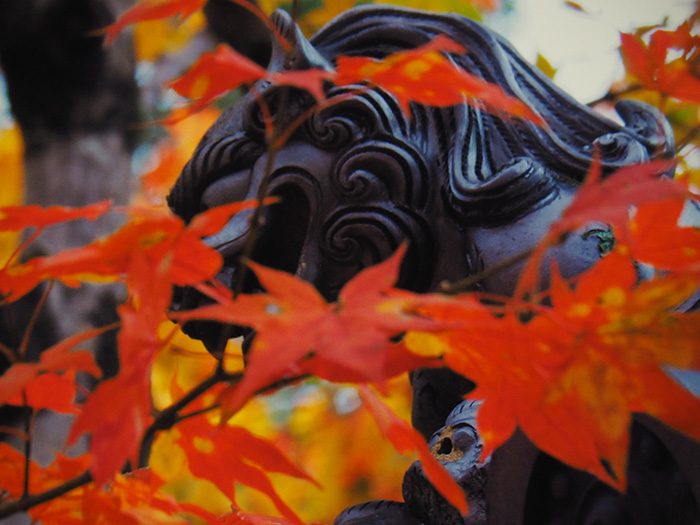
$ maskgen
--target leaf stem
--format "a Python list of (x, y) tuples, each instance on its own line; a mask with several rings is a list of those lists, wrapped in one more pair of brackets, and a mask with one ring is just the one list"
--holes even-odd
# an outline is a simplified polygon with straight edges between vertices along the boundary
[(28, 438), (27, 434), (20, 430), (12, 427), (0, 425), (0, 434), (10, 434), (14, 436), (23, 441), (26, 441)]
[(14, 364), (17, 360), (17, 357), (12, 349), (4, 344), (0, 342), (0, 353), (4, 355), (6, 357), (10, 364)]
[(55, 280), (50, 280), (47, 285), (37, 306), (35, 307), (23, 336), (18, 353), (21, 360), (25, 357), (30, 337), (36, 324), (37, 323), (41, 312), (55, 283)]

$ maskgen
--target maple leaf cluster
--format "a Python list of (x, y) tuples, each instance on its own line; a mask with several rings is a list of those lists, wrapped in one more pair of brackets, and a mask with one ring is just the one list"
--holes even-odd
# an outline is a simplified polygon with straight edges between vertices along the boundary
[[(368, 85), (382, 88), (395, 96), (406, 114), (410, 113), (409, 102), (439, 106), (449, 106), (461, 103), (469, 103), (504, 116), (522, 118), (539, 125), (543, 124), (542, 118), (527, 105), (498, 86), (487, 82), (465, 71), (449, 59), (444, 53), (464, 54), (467, 50), (444, 35), (440, 35), (432, 41), (415, 49), (396, 53), (382, 60), (363, 57), (339, 57), (335, 70), (313, 69), (302, 71), (269, 71), (262, 67), (225, 44), (219, 45), (215, 51), (204, 53), (184, 75), (168, 83), (169, 87), (192, 101), (192, 105), (175, 112), (164, 122), (172, 123), (189, 116), (230, 91), (242, 86), (265, 80), (278, 85), (288, 85), (308, 91), (318, 100), (324, 99), (324, 83), (332, 82), (337, 85)], [(203, 0), (146, 0), (134, 6), (106, 29), (107, 42), (111, 42), (126, 26), (142, 21), (169, 17), (186, 18), (203, 6)], [(259, 15), (257, 8), (244, 0), (231, 0)], [(285, 49), (290, 45), (274, 28), (270, 27), (280, 43)]]
[(638, 35), (625, 33), (621, 34), (621, 50), (628, 73), (637, 78), (644, 87), (678, 99), (700, 104), (700, 80), (697, 69), (700, 58), (700, 36), (694, 34), (694, 26), (697, 22), (696, 14), (674, 30), (663, 30), (658, 28), (652, 32), (647, 43)]

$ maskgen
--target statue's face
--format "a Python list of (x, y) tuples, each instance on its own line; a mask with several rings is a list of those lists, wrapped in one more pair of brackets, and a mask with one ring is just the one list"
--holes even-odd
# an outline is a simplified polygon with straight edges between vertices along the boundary
[(257, 262), (295, 274), (317, 286), (326, 299), (334, 299), (342, 286), (362, 268), (375, 264), (391, 255), (411, 232), (403, 211), (392, 202), (391, 192), (402, 190), (361, 166), (350, 166), (360, 157), (350, 158), (320, 149), (306, 143), (291, 142), (272, 157), (264, 153), (249, 169), (240, 171), (217, 180), (203, 192), (202, 205), (209, 207), (239, 200), (256, 198), (264, 185), (264, 196), (279, 198), (278, 202), (265, 207), (261, 226), (254, 231), (250, 224), (253, 211), (242, 212), (220, 233), (206, 241), (220, 250), (229, 265), (236, 265), (251, 234), (255, 237), (252, 259)]

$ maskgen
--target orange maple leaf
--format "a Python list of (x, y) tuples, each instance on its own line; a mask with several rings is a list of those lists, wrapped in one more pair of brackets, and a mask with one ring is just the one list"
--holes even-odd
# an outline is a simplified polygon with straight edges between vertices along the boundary
[[(621, 50), (625, 63), (628, 72), (639, 79), (643, 86), (678, 99), (696, 103), (700, 103), (700, 79), (692, 73), (690, 62), (700, 51), (700, 37), (691, 34), (691, 25), (687, 21), (673, 31), (657, 30), (652, 33), (648, 46), (639, 36), (621, 33)], [(670, 49), (677, 49), (682, 51), (682, 56), (669, 61), (668, 57)]]
[(442, 495), (463, 514), (468, 513), (467, 501), (464, 493), (457, 483), (431, 453), (423, 437), (409, 424), (397, 416), (365, 385), (361, 385), (359, 391), (363, 402), (373, 415), (383, 435), (389, 439), (399, 453), (417, 452), (426, 476)]
[[(73, 350), (76, 346), (104, 332), (104, 327), (79, 333), (60, 342), (43, 352), (38, 363), (17, 363), (11, 366), (0, 378), (0, 404), (24, 404), (22, 396), (23, 391), (28, 397), (27, 402), (32, 407), (34, 401), (40, 403), (35, 408), (51, 408), (73, 413), (72, 401), (75, 396), (75, 387), (72, 374), (65, 375), (58, 380), (57, 372), (74, 371), (85, 371), (98, 378), (102, 374), (89, 351)], [(56, 387), (61, 389), (62, 395), (52, 399), (51, 388)]]
[(53, 255), (33, 258), (24, 263), (11, 265), (0, 270), (0, 291), (6, 301), (15, 300), (28, 292), (44, 280), (57, 279), (70, 286), (76, 286), (85, 281), (98, 281), (121, 279), (128, 273), (133, 257), (138, 253), (150, 260), (155, 265), (166, 257), (172, 258), (168, 268), (170, 283), (178, 285), (185, 285), (203, 281), (213, 277), (223, 262), (218, 252), (205, 244), (200, 238), (214, 234), (223, 227), (230, 218), (240, 210), (256, 206), (257, 202), (250, 201), (229, 204), (208, 210), (193, 219), (187, 227), (180, 218), (160, 209), (129, 208), (130, 221), (115, 233), (79, 248), (69, 249)]
[(204, 53), (187, 72), (167, 85), (181, 95), (193, 101), (184, 111), (174, 113), (166, 122), (169, 123), (180, 120), (199, 110), (227, 92), (263, 79), (279, 85), (290, 85), (309, 91), (318, 101), (324, 98), (323, 81), (332, 79), (332, 72), (316, 69), (293, 71), (270, 72), (226, 45), (221, 43), (213, 53)]
[(41, 229), (51, 225), (77, 219), (84, 219), (93, 220), (111, 210), (111, 201), (102, 201), (83, 207), (72, 207), (58, 206), (42, 207), (38, 205), (0, 207), (0, 231), (20, 231), (26, 228), (33, 227)]
[(205, 319), (253, 327), (257, 331), (243, 379), (223, 393), (220, 399), (225, 415), (232, 415), (256, 392), (282, 378), (307, 372), (332, 381), (357, 381), (380, 382), (404, 371), (435, 363), (428, 359), (417, 359), (398, 345), (393, 344), (389, 339), (410, 329), (431, 329), (432, 322), (408, 313), (412, 294), (393, 290), (405, 246), (385, 262), (362, 271), (341, 290), (337, 303), (327, 303), (312, 285), (292, 275), (249, 263), (268, 293), (240, 296), (233, 300), (173, 315), (176, 320)]
[(171, 283), (168, 277), (168, 264), (173, 259), (167, 258), (155, 265), (142, 254), (136, 253), (126, 280), (132, 295), (132, 300), (117, 308), (123, 325), (118, 337), (119, 360), (121, 367), (119, 375), (100, 384), (88, 398), (81, 413), (72, 426), (68, 438), (68, 443), (74, 443), (82, 434), (91, 433), (90, 450), (92, 458), (90, 469), (95, 483), (99, 486), (104, 484), (130, 460), (134, 465), (138, 464), (139, 447), (145, 431), (152, 420), (150, 369), (157, 353), (163, 344), (157, 332), (171, 301)]
[[(104, 484), (130, 460), (137, 465), (139, 447), (145, 430), (152, 421), (150, 370), (154, 360), (164, 342), (158, 335), (158, 328), (164, 320), (171, 301), (173, 283), (188, 284), (211, 278), (220, 267), (221, 257), (216, 251), (205, 245), (201, 238), (219, 231), (233, 214), (252, 203), (236, 203), (209, 210), (194, 217), (187, 227), (176, 217), (143, 211), (142, 221), (126, 227), (96, 246), (103, 249), (86, 252), (85, 260), (92, 265), (101, 265), (106, 252), (113, 254), (104, 271), (124, 273), (131, 299), (117, 309), (122, 322), (118, 338), (119, 359), (121, 370), (119, 375), (100, 384), (89, 397), (69, 433), (68, 442), (73, 443), (81, 434), (90, 433), (91, 471), (96, 484)], [(69, 268), (75, 268), (76, 263), (68, 261)]]
[(616, 236), (625, 237), (629, 226), (630, 212), (633, 207), (653, 202), (670, 201), (684, 202), (692, 196), (687, 187), (675, 180), (662, 176), (674, 167), (674, 161), (654, 161), (624, 167), (603, 179), (599, 160), (595, 157), (587, 178), (561, 216), (550, 225), (548, 231), (539, 242), (522, 272), (514, 297), (523, 297), (526, 293), (536, 290), (540, 273), (539, 267), (548, 249), (559, 242), (569, 234), (593, 222), (601, 222), (610, 226), (615, 232)]
[(67, 440), (68, 445), (74, 444), (80, 436), (86, 433), (91, 433), (90, 452), (91, 461), (90, 470), (96, 485), (102, 486), (124, 467), (127, 460), (131, 461), (134, 466), (138, 464), (138, 448), (145, 430), (152, 420), (152, 410), (148, 377), (148, 371), (131, 370), (122, 372), (115, 378), (105, 381), (89, 396), (81, 413), (71, 428)]
[(26, 404), (36, 410), (47, 409), (60, 413), (71, 414), (79, 414), (80, 410), (74, 403), (76, 394), (75, 371), (71, 370), (62, 374), (58, 374), (51, 372), (42, 374), (37, 376), (25, 384), (23, 394), (18, 393), (6, 400), (6, 404), (21, 406)]
[[(48, 467), (42, 467), (33, 460), (29, 461), (28, 469), (29, 479), (29, 493), (35, 495), (52, 489), (67, 481), (75, 478), (86, 470), (89, 459), (87, 454), (76, 457), (70, 457), (57, 452), (55, 459)], [(61, 497), (35, 507), (28, 511), (33, 520), (46, 524), (59, 523), (63, 524), (84, 523), (79, 519), (83, 490), (79, 488)], [(3, 492), (3, 499), (20, 499), (24, 491), (25, 467), (26, 458), (23, 454), (6, 443), (0, 443), (0, 487)]]
[(314, 483), (313, 479), (290, 461), (275, 444), (256, 436), (246, 429), (238, 426), (214, 426), (201, 417), (184, 420), (176, 427), (180, 434), (177, 441), (187, 456), (190, 470), (195, 476), (212, 481), (222, 492), (235, 502), (235, 482), (241, 483), (257, 490), (268, 496), (286, 519), (295, 524), (302, 523), (294, 511), (279, 497), (266, 473), (280, 473)]
[(442, 34), (429, 43), (411, 50), (394, 53), (381, 60), (365, 57), (355, 57), (341, 56), (337, 58), (337, 73), (333, 82), (340, 85), (368, 83), (384, 89), (394, 95), (401, 105), (405, 114), (410, 115), (409, 102), (413, 101), (422, 104), (437, 106), (448, 106), (465, 103), (484, 108), (497, 114), (522, 118), (539, 125), (544, 123), (541, 117), (522, 101), (506, 93), (500, 86), (489, 83), (469, 73), (447, 58), (443, 53), (463, 53), (467, 51), (460, 45)]
[(136, 523), (186, 524), (190, 522), (183, 516), (178, 515), (194, 512), (205, 516), (205, 510), (200, 512), (191, 505), (185, 506), (181, 505), (171, 496), (159, 491), (165, 483), (154, 473), (148, 469), (139, 469), (125, 475), (118, 475), (110, 482), (109, 486), (103, 489), (94, 488), (87, 490), (82, 503), (82, 510), (85, 520), (89, 522), (130, 525)]
[(225, 44), (220, 44), (213, 53), (204, 53), (184, 75), (168, 83), (169, 86), (181, 95), (196, 102), (188, 109), (192, 112), (208, 104), (216, 98), (242, 85), (251, 83), (264, 78), (267, 74), (266, 70), (254, 62), (240, 54)]
[(680, 271), (697, 271), (700, 267), (700, 225), (681, 225), (679, 222), (686, 207), (690, 207), (694, 212), (696, 223), (698, 214), (697, 207), (697, 202), (689, 201), (674, 200), (668, 201), (646, 203), (636, 209), (624, 236), (620, 236), (617, 243), (624, 243), (631, 257), (638, 261), (650, 264), (657, 269)]
[(122, 31), (128, 26), (138, 22), (150, 20), (156, 20), (165, 18), (176, 17), (181, 21), (185, 19), (201, 8), (206, 4), (206, 0), (146, 0), (137, 4), (120, 16), (117, 21), (109, 26), (104, 30), (106, 34), (105, 43), (107, 45), (111, 44)]
[[(476, 420), (485, 442), (484, 458), (505, 441), (518, 425), (540, 449), (575, 467), (585, 470), (621, 489), (625, 487), (625, 471), (632, 411), (646, 412), (696, 439), (700, 439), (700, 401), (667, 375), (663, 366), (700, 369), (700, 314), (679, 314), (670, 310), (693, 292), (699, 283), (684, 276), (677, 276), (636, 284), (636, 273), (629, 259), (614, 252), (578, 278), (574, 290), (553, 270), (550, 294), (552, 306), (533, 305), (534, 318), (524, 323), (512, 312), (499, 319), (477, 304), (473, 297), (446, 299), (432, 298), (433, 304), (426, 303), (425, 313), (453, 326), (441, 334), (406, 338), (406, 345), (419, 351), (431, 345), (444, 355), (446, 364), (476, 382), (478, 387), (470, 397), (485, 399)], [(453, 323), (464, 323), (460, 329)]]

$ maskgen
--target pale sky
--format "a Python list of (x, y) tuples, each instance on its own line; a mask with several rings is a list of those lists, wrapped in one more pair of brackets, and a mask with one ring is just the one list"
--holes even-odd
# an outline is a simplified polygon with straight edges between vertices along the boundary
[(534, 62), (539, 52), (558, 70), (554, 81), (581, 102), (588, 102), (603, 96), (613, 80), (620, 78), (624, 72), (618, 48), (620, 42), (619, 31), (630, 31), (636, 27), (663, 23), (665, 16), (669, 16), (669, 27), (674, 28), (684, 20), (694, 9), (694, 0), (581, 0), (576, 2), (587, 11), (583, 13), (566, 6), (565, 0), (512, 0), (514, 11), (505, 15), (497, 15), (487, 20), (489, 25), (508, 38), (527, 60)]

